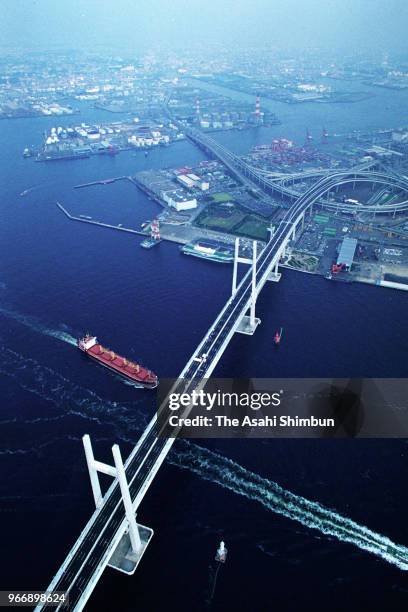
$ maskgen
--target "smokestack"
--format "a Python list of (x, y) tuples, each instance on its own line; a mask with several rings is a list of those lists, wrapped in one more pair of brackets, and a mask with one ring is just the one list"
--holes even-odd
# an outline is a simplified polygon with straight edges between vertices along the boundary
[(259, 120), (261, 116), (260, 105), (260, 99), (259, 95), (256, 96), (255, 109), (255, 116), (257, 120)]

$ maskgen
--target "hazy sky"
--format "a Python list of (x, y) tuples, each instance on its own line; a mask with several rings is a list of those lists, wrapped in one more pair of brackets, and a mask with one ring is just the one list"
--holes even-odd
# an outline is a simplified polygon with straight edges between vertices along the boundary
[(310, 46), (355, 48), (361, 47), (384, 50), (403, 50), (407, 48), (408, 14), (408, 0), (28, 0), (0, 0), (0, 45), (52, 47), (57, 44), (78, 48), (104, 45), (135, 49), (161, 44), (179, 47), (193, 40), (225, 43), (229, 46), (262, 43), (288, 47), (303, 47)]

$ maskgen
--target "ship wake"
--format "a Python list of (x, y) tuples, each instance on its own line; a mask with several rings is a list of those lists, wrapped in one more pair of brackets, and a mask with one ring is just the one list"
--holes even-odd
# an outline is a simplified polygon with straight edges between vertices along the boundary
[[(369, 552), (403, 570), (408, 570), (408, 548), (394, 543), (388, 538), (318, 503), (284, 489), (276, 483), (250, 471), (226, 457), (185, 440), (180, 440), (167, 458), (171, 464), (194, 473), (204, 480), (209, 481), (260, 504), (266, 509), (296, 521), (309, 528)], [(76, 415), (113, 428), (113, 435), (118, 439), (134, 444), (147, 422), (147, 414), (141, 414), (142, 402), (133, 402), (128, 406), (101, 398), (92, 391), (79, 386), (53, 370), (15, 352), (4, 346), (0, 348), (0, 373), (14, 379), (20, 387), (54, 404), (60, 413), (49, 417), (31, 415), (27, 423), (49, 422), (70, 415)], [(3, 449), (3, 454), (25, 454), (25, 449)], [(25, 316), (23, 324), (43, 333), (44, 328), (37, 329), (29, 318), (28, 324)], [(56, 332), (49, 330), (54, 338)], [(33, 447), (27, 452), (36, 452)], [(15, 422), (14, 416), (9, 422)], [(70, 438), (68, 431), (65, 438)], [(12, 316), (21, 322), (19, 317)]]
[(318, 530), (325, 535), (334, 537), (343, 542), (352, 544), (363, 550), (371, 553), (396, 566), (402, 570), (408, 570), (408, 548), (394, 543), (387, 537), (377, 533), (332, 510), (326, 508), (317, 502), (311, 501), (285, 490), (276, 483), (246, 469), (235, 462), (219, 454), (191, 443), (183, 441), (177, 450), (171, 453), (169, 460), (173, 465), (193, 472), (202, 478), (217, 484), (249, 499), (258, 502), (267, 509), (296, 521), (309, 528)]
[(12, 319), (34, 331), (41, 334), (58, 339), (74, 346), (76, 346), (77, 342), (73, 336), (66, 331), (53, 329), (44, 325), (37, 319), (33, 317), (19, 313), (1, 306), (0, 309), (0, 314), (8, 318)]
[[(31, 415), (29, 419), (24, 419), (24, 423), (32, 425), (52, 422), (71, 415), (113, 427), (114, 435), (119, 437), (126, 431), (134, 435), (133, 440), (138, 438), (143, 421), (147, 421), (147, 415), (142, 415), (139, 409), (139, 402), (130, 402), (128, 406), (102, 398), (93, 391), (76, 384), (57, 372), (4, 346), (0, 346), (0, 374), (12, 379), (24, 390), (30, 392), (53, 405), (57, 413), (50, 416), (36, 415)], [(15, 423), (19, 420), (14, 417), (8, 420), (2, 420), (0, 424)]]

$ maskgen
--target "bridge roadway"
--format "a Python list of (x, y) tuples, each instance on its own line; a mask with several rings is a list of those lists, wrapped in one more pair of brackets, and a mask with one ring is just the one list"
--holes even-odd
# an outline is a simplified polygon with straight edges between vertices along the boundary
[[(49, 586), (47, 591), (68, 591), (70, 600), (69, 609), (81, 611), (126, 529), (125, 513), (116, 479), (106, 494), (102, 507), (96, 510)], [(190, 392), (198, 387), (202, 379), (210, 376), (251, 303), (251, 268), (245, 275), (238, 286), (235, 294), (229, 299), (195, 351), (188, 362), (171, 392)], [(154, 416), (124, 465), (135, 512), (175, 440), (160, 438), (156, 418)], [(272, 237), (257, 259), (257, 294), (261, 291), (271, 272), (278, 262), (296, 226), (311, 205), (326, 191), (345, 179), (342, 175), (331, 177), (324, 177), (303, 194), (285, 214)], [(197, 361), (204, 353), (208, 356), (205, 360)], [(40, 605), (35, 609), (38, 611), (48, 607)], [(348, 182), (352, 181), (354, 177), (348, 177)]]
[[(69, 591), (70, 610), (82, 609), (126, 527), (125, 515), (118, 485), (115, 482), (106, 495), (104, 505), (95, 512), (76, 544), (49, 586), (48, 591)], [(210, 376), (236, 329), (243, 315), (249, 309), (251, 294), (251, 270), (249, 270), (238, 286), (235, 295), (230, 298), (181, 373), (179, 382), (171, 392), (190, 392), (197, 387), (202, 378)], [(155, 416), (126, 462), (125, 467), (135, 510), (175, 440), (159, 438)], [(306, 205), (289, 210), (268, 244), (258, 257), (257, 264), (257, 283), (259, 292), (280, 256), (280, 252), (289, 239), (292, 221)], [(207, 359), (200, 363), (194, 359), (200, 357), (203, 353), (207, 353)], [(38, 606), (37, 610), (44, 609), (48, 606)]]

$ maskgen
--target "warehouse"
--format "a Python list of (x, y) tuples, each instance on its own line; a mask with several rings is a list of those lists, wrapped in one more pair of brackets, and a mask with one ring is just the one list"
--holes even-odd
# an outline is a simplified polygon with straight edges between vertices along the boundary
[(349, 271), (352, 265), (357, 245), (357, 241), (355, 238), (345, 237), (342, 242), (337, 260), (337, 265), (342, 265), (344, 270)]

